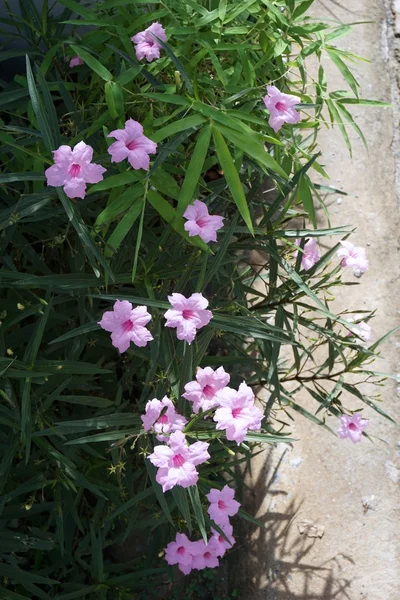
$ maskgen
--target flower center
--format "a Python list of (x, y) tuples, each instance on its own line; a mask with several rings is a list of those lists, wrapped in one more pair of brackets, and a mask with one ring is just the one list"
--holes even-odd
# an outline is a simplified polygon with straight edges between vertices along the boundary
[(185, 548), (182, 546), (181, 546), (177, 549), (177, 553), (181, 555), (184, 555), (185, 553)]
[(127, 149), (131, 151), (135, 150), (137, 144), (136, 140), (133, 140), (126, 144)]
[(275, 105), (275, 109), (281, 112), (284, 112), (286, 110), (286, 106), (284, 102), (278, 101)]
[(348, 428), (352, 431), (358, 431), (358, 427), (353, 423), (349, 423)]
[(187, 319), (194, 317), (194, 311), (189, 309), (186, 309), (182, 311), (182, 317), (187, 320)]
[(219, 500), (217, 504), (219, 509), (222, 510), (226, 510), (226, 504), (223, 502), (225, 501)]
[(163, 424), (167, 424), (168, 422), (168, 416), (165, 414), (161, 416), (158, 420), (159, 423)]
[(206, 553), (205, 551), (204, 558), (207, 559), (211, 558), (211, 553), (207, 551)]
[(173, 457), (173, 463), (174, 467), (180, 467), (185, 463), (185, 459), (184, 458), (181, 454), (178, 454)]
[(69, 172), (70, 176), (74, 178), (79, 176), (81, 171), (81, 167), (79, 164), (73, 163), (69, 170)]
[(202, 228), (206, 226), (207, 224), (207, 220), (205, 219), (201, 219), (201, 218), (197, 220), (196, 219), (196, 224), (200, 227)]
[(130, 320), (128, 320), (123, 323), (122, 328), (123, 333), (127, 333), (131, 331), (134, 327), (134, 323)]
[(214, 392), (213, 388), (209, 385), (207, 383), (203, 389), (203, 395), (208, 399), (210, 399), (214, 397)]
[(233, 418), (237, 418), (241, 416), (241, 407), (237, 408), (232, 409), (232, 416)]

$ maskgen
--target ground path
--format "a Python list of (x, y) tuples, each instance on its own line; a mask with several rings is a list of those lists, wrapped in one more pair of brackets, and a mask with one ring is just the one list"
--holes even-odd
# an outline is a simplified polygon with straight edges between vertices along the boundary
[[(255, 491), (253, 508), (266, 525), (266, 533), (257, 532), (249, 548), (250, 558), (243, 562), (239, 597), (243, 600), (400, 600), (400, 430), (372, 412), (364, 411), (371, 419), (370, 433), (377, 437), (374, 444), (364, 441), (356, 446), (338, 439), (297, 416), (294, 437), (301, 439), (291, 449), (283, 445), (256, 461), (253, 476)], [(398, 197), (396, 193), (397, 170), (400, 166), (400, 149), (397, 144), (398, 128), (397, 106), (394, 110), (356, 107), (353, 112), (368, 141), (369, 153), (355, 135), (350, 135), (355, 157), (351, 160), (339, 131), (322, 131), (320, 143), (325, 165), (334, 186), (350, 194), (338, 202), (339, 196), (332, 196), (330, 207), (333, 226), (351, 224), (358, 228), (351, 240), (358, 245), (367, 246), (370, 268), (358, 286), (338, 290), (337, 308), (377, 309), (377, 316), (372, 322), (374, 340), (399, 323), (400, 304), (399, 229)], [(396, 71), (392, 15), (382, 0), (317, 0), (313, 15), (344, 21), (374, 21), (355, 27), (350, 36), (336, 41), (339, 47), (368, 58), (372, 63), (360, 63), (353, 69), (362, 86), (362, 97), (397, 102)], [(399, 371), (399, 337), (392, 337), (382, 349), (386, 360), (379, 363), (379, 370), (395, 373)], [(386, 410), (400, 422), (400, 405), (395, 382), (389, 380), (382, 392)], [(330, 89), (344, 89), (343, 80), (333, 65), (325, 61)], [(300, 533), (304, 520), (317, 524), (314, 538)], [(357, 281), (348, 272), (347, 279)]]

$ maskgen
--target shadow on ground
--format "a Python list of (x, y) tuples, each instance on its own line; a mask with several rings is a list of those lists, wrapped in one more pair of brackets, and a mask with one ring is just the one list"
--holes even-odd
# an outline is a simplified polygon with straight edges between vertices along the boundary
[[(258, 474), (252, 473), (247, 469), (241, 472), (240, 478), (244, 483), (241, 492), (242, 508), (250, 515), (257, 515), (257, 519), (263, 527), (242, 519), (234, 526), (237, 543), (236, 550), (231, 552), (229, 568), (230, 589), (237, 590), (239, 600), (352, 600), (349, 594), (351, 581), (342, 577), (336, 577), (334, 573), (341, 570), (344, 562), (354, 563), (350, 557), (340, 554), (316, 566), (315, 557), (320, 539), (300, 535), (296, 525), (301, 509), (302, 501), (294, 499), (287, 502), (285, 511), (272, 509), (278, 496), (288, 496), (288, 492), (280, 489), (277, 483), (277, 476), (286, 451), (283, 452), (277, 462), (273, 448), (260, 455)], [(292, 580), (296, 577), (296, 592), (293, 591)], [(308, 563), (308, 556), (314, 554), (314, 559)], [(322, 590), (317, 594), (309, 588)], [(302, 583), (299, 592), (299, 579)]]

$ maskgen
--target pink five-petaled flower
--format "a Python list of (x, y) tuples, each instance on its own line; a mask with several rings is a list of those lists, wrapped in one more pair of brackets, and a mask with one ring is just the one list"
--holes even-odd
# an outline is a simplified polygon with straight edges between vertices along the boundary
[(284, 123), (295, 124), (300, 121), (300, 115), (293, 107), (300, 103), (300, 100), (297, 96), (281, 93), (279, 89), (274, 86), (267, 86), (267, 95), (263, 99), (265, 105), (270, 113), (269, 124), (276, 133), (277, 133)]
[(213, 488), (206, 496), (210, 503), (208, 510), (208, 513), (211, 519), (219, 526), (225, 526), (229, 524), (229, 517), (235, 515), (238, 511), (241, 504), (234, 499), (234, 490), (227, 485), (225, 485), (222, 490), (220, 490)]
[(103, 173), (107, 170), (100, 165), (90, 163), (93, 156), (93, 148), (81, 141), (72, 150), (69, 146), (63, 145), (53, 152), (55, 164), (50, 167), (44, 172), (47, 179), (47, 185), (56, 187), (63, 186), (64, 191), (69, 198), (74, 198), (78, 197), (82, 199), (86, 196), (86, 183), (97, 183), (103, 180)]
[[(315, 238), (310, 238), (305, 243), (302, 255), (301, 263), (302, 269), (308, 270), (314, 266), (320, 259), (320, 254), (319, 250), (318, 245)], [(300, 247), (300, 240), (296, 238), (295, 244)], [(298, 255), (299, 251), (296, 252), (296, 258)]]
[(229, 523), (220, 527), (229, 541), (226, 540), (223, 535), (222, 535), (214, 529), (211, 529), (212, 535), (209, 541), (209, 545), (213, 548), (215, 555), (220, 557), (224, 556), (225, 552), (229, 549), (235, 544), (235, 540), (233, 536), (233, 526)]
[(361, 247), (357, 247), (349, 241), (340, 241), (342, 246), (337, 252), (338, 257), (342, 259), (341, 264), (342, 267), (352, 267), (355, 275), (359, 276), (367, 270), (368, 270), (368, 261), (366, 257), (366, 250)]
[(137, 306), (134, 310), (131, 303), (125, 300), (121, 301), (117, 300), (115, 303), (112, 311), (106, 311), (103, 315), (101, 320), (98, 324), (106, 331), (111, 332), (112, 345), (117, 348), (122, 353), (127, 350), (132, 342), (139, 347), (143, 347), (150, 341), (154, 338), (145, 326), (151, 320), (151, 316), (148, 312), (146, 306)]
[(150, 159), (149, 154), (155, 154), (157, 149), (157, 144), (148, 138), (143, 133), (143, 128), (141, 124), (132, 119), (128, 119), (125, 123), (125, 128), (115, 130), (109, 133), (107, 137), (114, 137), (117, 141), (111, 144), (108, 151), (111, 156), (111, 162), (120, 162), (127, 159), (132, 167), (136, 170), (142, 169), (149, 170)]
[(368, 425), (368, 419), (363, 419), (360, 413), (356, 413), (351, 416), (347, 415), (341, 415), (340, 420), (341, 425), (337, 432), (339, 437), (343, 439), (347, 438), (351, 439), (353, 443), (357, 443), (361, 441), (363, 431)]
[(190, 237), (198, 235), (205, 243), (214, 242), (218, 241), (216, 231), (223, 227), (224, 218), (222, 216), (209, 214), (207, 205), (203, 202), (199, 200), (195, 200), (193, 204), (188, 206), (183, 215), (187, 220), (183, 228), (188, 232)]
[(225, 387), (216, 394), (218, 402), (220, 406), (216, 411), (213, 420), (217, 423), (216, 430), (226, 429), (226, 438), (231, 441), (236, 441), (238, 445), (245, 439), (248, 429), (255, 430), (260, 428), (263, 415), (260, 409), (254, 405), (254, 394), (251, 388), (243, 382), (239, 387), (238, 391), (228, 387)]
[[(85, 64), (84, 63), (84, 62), (79, 56), (75, 56), (73, 57), (72, 57), (69, 63), (69, 67), (71, 68)], [(67, 62), (69, 60), (68, 57), (66, 58)]]
[(181, 395), (186, 399), (193, 402), (193, 410), (196, 415), (201, 407), (204, 412), (218, 405), (216, 398), (216, 393), (227, 385), (230, 380), (230, 375), (226, 372), (222, 366), (214, 371), (211, 367), (198, 368), (196, 375), (196, 381), (190, 381), (185, 386), (185, 392)]
[(166, 395), (162, 400), (154, 399), (147, 402), (145, 409), (145, 414), (141, 416), (144, 430), (148, 432), (151, 428), (157, 434), (156, 436), (159, 441), (168, 442), (170, 434), (175, 431), (183, 429), (187, 422), (186, 418), (176, 412), (175, 407), (171, 400)]
[(165, 42), (167, 38), (164, 29), (160, 23), (155, 22), (145, 30), (131, 37), (131, 41), (135, 44), (135, 48), (136, 56), (139, 61), (146, 57), (148, 62), (151, 62), (155, 59), (160, 58), (160, 50), (161, 46), (154, 36)]
[(165, 326), (177, 329), (177, 339), (184, 340), (191, 344), (196, 336), (197, 330), (207, 325), (213, 316), (211, 311), (206, 309), (208, 305), (208, 300), (200, 293), (194, 293), (188, 298), (179, 293), (174, 293), (167, 298), (172, 306), (172, 309), (167, 310), (164, 316), (167, 320)]
[(349, 327), (350, 331), (349, 330), (348, 337), (353, 335), (357, 336), (366, 342), (370, 341), (371, 337), (371, 328), (369, 324), (361, 320), (362, 318), (360, 314), (353, 319), (349, 319), (348, 321), (350, 325)]
[(170, 542), (165, 549), (165, 559), (169, 565), (178, 565), (181, 571), (185, 574), (189, 574), (193, 567), (194, 542), (190, 541), (185, 534), (177, 533), (176, 536), (175, 541)]
[(203, 539), (193, 542), (194, 551), (192, 567), (193, 569), (202, 570), (205, 568), (215, 568), (219, 566), (219, 562), (218, 558), (216, 554), (216, 547), (210, 543), (206, 544)]
[(188, 447), (185, 436), (181, 431), (176, 431), (171, 434), (169, 441), (169, 445), (158, 445), (154, 447), (154, 452), (147, 457), (151, 463), (158, 468), (156, 480), (162, 487), (164, 493), (177, 485), (184, 487), (188, 487), (197, 483), (198, 479), (198, 473), (195, 467), (200, 464), (208, 460), (211, 457), (207, 451), (209, 444), (205, 442), (196, 442)]

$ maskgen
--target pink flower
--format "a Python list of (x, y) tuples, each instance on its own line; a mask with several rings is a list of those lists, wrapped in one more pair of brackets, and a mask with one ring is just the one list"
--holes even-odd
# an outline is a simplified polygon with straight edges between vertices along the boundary
[(219, 526), (225, 526), (229, 524), (229, 517), (235, 515), (238, 511), (240, 507), (240, 503), (234, 500), (234, 490), (227, 485), (225, 485), (222, 490), (220, 490), (213, 488), (206, 496), (210, 503), (208, 510), (208, 513), (211, 519)]
[(350, 324), (348, 336), (354, 335), (360, 338), (366, 342), (370, 341), (371, 337), (371, 327), (365, 322), (361, 320), (361, 315), (357, 315), (355, 319), (349, 319), (348, 321)]
[(177, 329), (177, 339), (184, 340), (191, 344), (196, 336), (197, 330), (207, 325), (210, 321), (212, 317), (212, 312), (206, 309), (208, 305), (208, 300), (200, 293), (194, 293), (188, 298), (178, 293), (174, 293), (167, 298), (172, 306), (172, 309), (167, 310), (164, 316), (167, 320), (165, 326)]
[(128, 119), (125, 123), (125, 128), (116, 130), (109, 133), (108, 137), (114, 137), (117, 141), (111, 144), (108, 150), (111, 156), (111, 162), (121, 162), (127, 158), (133, 169), (138, 170), (140, 169), (149, 170), (150, 159), (149, 154), (156, 154), (157, 144), (143, 135), (143, 128), (141, 124), (132, 119)]
[(341, 241), (342, 248), (340, 248), (337, 252), (338, 257), (342, 259), (341, 262), (341, 267), (352, 267), (355, 275), (359, 276), (367, 270), (368, 270), (368, 261), (366, 257), (366, 250), (363, 248), (354, 246), (351, 242), (347, 241)]
[(97, 183), (103, 179), (103, 173), (107, 170), (99, 165), (91, 163), (93, 155), (93, 148), (81, 141), (71, 150), (70, 146), (63, 145), (53, 152), (55, 164), (50, 167), (44, 172), (47, 179), (47, 185), (56, 187), (63, 186), (64, 191), (69, 198), (74, 198), (78, 197), (82, 199), (86, 196), (86, 183)]
[[(71, 68), (85, 64), (84, 63), (84, 61), (78, 56), (73, 56), (69, 63), (69, 67)], [(67, 56), (66, 61), (68, 61), (68, 57)]]
[(233, 529), (232, 524), (228, 523), (220, 527), (228, 539), (228, 541), (218, 532), (214, 529), (211, 529), (212, 535), (209, 541), (209, 544), (213, 549), (215, 555), (220, 557), (224, 556), (225, 552), (229, 549), (235, 544), (235, 540), (233, 536)]
[(363, 419), (360, 413), (356, 413), (351, 416), (347, 415), (343, 415), (339, 418), (341, 425), (337, 432), (339, 437), (343, 439), (347, 438), (351, 439), (353, 443), (357, 443), (361, 441), (362, 437), (362, 433), (368, 425), (368, 419)]
[(300, 121), (300, 114), (293, 107), (300, 103), (300, 99), (296, 96), (282, 93), (274, 86), (267, 86), (267, 95), (263, 99), (265, 105), (270, 113), (269, 124), (276, 133), (280, 130), (284, 123), (295, 124)]
[(198, 368), (196, 375), (196, 381), (188, 382), (185, 386), (185, 392), (181, 395), (186, 399), (193, 402), (193, 410), (196, 415), (201, 407), (204, 412), (218, 405), (216, 398), (216, 392), (225, 387), (230, 382), (230, 375), (226, 372), (222, 366), (214, 371), (211, 367)]
[(199, 200), (195, 200), (193, 204), (188, 206), (183, 215), (187, 220), (183, 228), (188, 232), (190, 237), (198, 235), (204, 242), (208, 243), (211, 241), (216, 242), (217, 238), (216, 231), (223, 227), (223, 217), (216, 215), (210, 215), (206, 204)]
[(163, 492), (170, 490), (176, 485), (184, 487), (188, 487), (197, 483), (198, 479), (198, 473), (195, 467), (196, 466), (208, 460), (211, 457), (207, 451), (209, 444), (205, 442), (196, 442), (188, 447), (185, 436), (181, 431), (176, 431), (171, 434), (169, 441), (169, 445), (159, 445), (154, 447), (154, 451), (148, 457), (154, 466), (158, 467), (158, 471), (156, 477), (157, 482), (162, 486)]
[(140, 417), (143, 423), (144, 430), (148, 432), (151, 428), (157, 435), (157, 440), (164, 442), (168, 442), (169, 438), (168, 435), (175, 431), (183, 429), (187, 422), (186, 418), (177, 413), (174, 404), (166, 395), (162, 400), (154, 399), (147, 402), (145, 409), (145, 414)]
[(194, 547), (193, 564), (193, 569), (201, 570), (205, 568), (215, 568), (219, 566), (219, 561), (215, 552), (216, 550), (215, 546), (205, 543), (202, 539), (192, 543)]
[(177, 564), (182, 572), (185, 574), (189, 574), (193, 567), (193, 554), (195, 550), (194, 542), (190, 541), (185, 534), (177, 533), (176, 536), (175, 541), (170, 542), (165, 549), (165, 559), (169, 565), (173, 565)]
[[(312, 268), (320, 259), (320, 254), (317, 242), (315, 238), (309, 238), (306, 242), (303, 250), (301, 264), (303, 269), (308, 270)], [(296, 238), (295, 244), (300, 247), (300, 240)], [(297, 251), (295, 256), (298, 256), (299, 251)]]
[(153, 337), (145, 326), (151, 319), (151, 315), (148, 312), (146, 306), (137, 306), (134, 310), (131, 303), (125, 300), (121, 301), (117, 300), (115, 303), (112, 311), (105, 311), (99, 324), (105, 331), (111, 332), (112, 345), (117, 348), (122, 353), (127, 350), (132, 342), (139, 347), (145, 347), (149, 341), (153, 340)]
[(135, 44), (135, 48), (136, 56), (139, 61), (146, 57), (148, 62), (151, 62), (155, 59), (160, 58), (160, 50), (161, 46), (154, 36), (158, 37), (161, 41), (165, 42), (167, 38), (164, 29), (160, 23), (156, 22), (143, 31), (131, 37), (131, 41)]
[(217, 423), (216, 430), (226, 429), (226, 438), (231, 441), (236, 441), (238, 445), (245, 439), (248, 429), (255, 430), (260, 428), (263, 415), (260, 409), (254, 405), (254, 395), (250, 387), (243, 382), (239, 387), (238, 391), (228, 387), (224, 388), (217, 393), (217, 397), (220, 407), (216, 411), (213, 420)]

